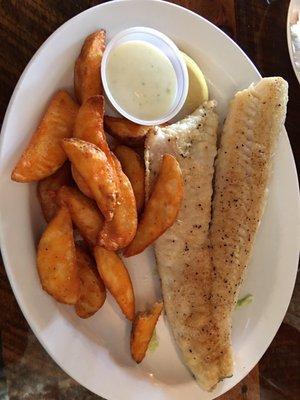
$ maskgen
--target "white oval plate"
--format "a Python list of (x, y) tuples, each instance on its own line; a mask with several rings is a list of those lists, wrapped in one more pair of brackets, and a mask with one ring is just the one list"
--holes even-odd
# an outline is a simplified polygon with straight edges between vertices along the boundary
[[(165, 318), (160, 318), (157, 329), (160, 347), (153, 353), (148, 353), (144, 361), (138, 366), (131, 359), (129, 349), (130, 325), (123, 317), (110, 296), (101, 311), (87, 321), (78, 318), (71, 307), (58, 304), (41, 289), (35, 265), (36, 245), (44, 226), (43, 220), (36, 196), (36, 185), (12, 183), (10, 177), (12, 169), (25, 146), (50, 97), (56, 89), (63, 87), (72, 88), (74, 62), (84, 39), (88, 34), (101, 27), (107, 30), (108, 40), (119, 31), (134, 26), (150, 26), (170, 36), (180, 48), (189, 54), (198, 62), (207, 78), (211, 95), (218, 100), (220, 112), (224, 117), (228, 101), (236, 90), (246, 87), (261, 76), (243, 52), (220, 30), (199, 16), (169, 3), (145, 0), (132, 0), (107, 3), (88, 10), (67, 22), (50, 37), (33, 58), (22, 75), (10, 102), (3, 126), (0, 162), (0, 211), (1, 243), (6, 270), (15, 295), (26, 318), (37, 337), (54, 360), (71, 376), (88, 389), (110, 400), (153, 400), (212, 399), (233, 387), (254, 367), (271, 342), (285, 314), (293, 289), (297, 267), (299, 228), (298, 222), (299, 208), (297, 181), (293, 158), (286, 133), (282, 134), (275, 162), (274, 176), (270, 188), (270, 197), (256, 242), (253, 257), (241, 295), (248, 293), (255, 295), (253, 303), (235, 312), (233, 324), (233, 343), (236, 362), (234, 376), (220, 384), (213, 393), (204, 393), (197, 385), (179, 358), (169, 332)], [(136, 292), (138, 309), (150, 303), (161, 293), (151, 248), (142, 255), (126, 260)]]

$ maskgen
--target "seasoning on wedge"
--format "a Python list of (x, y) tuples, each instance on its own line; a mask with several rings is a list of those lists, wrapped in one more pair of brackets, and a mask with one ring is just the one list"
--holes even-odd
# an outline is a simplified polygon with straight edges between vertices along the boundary
[(135, 309), (135, 299), (131, 280), (127, 270), (124, 264), (118, 255), (99, 246), (94, 247), (94, 253), (99, 273), (106, 287), (115, 299), (126, 318), (131, 321), (134, 319)]
[(141, 312), (137, 313), (132, 324), (131, 339), (130, 343), (131, 351), (132, 358), (139, 364), (144, 358), (156, 325), (158, 319), (163, 309), (163, 302), (156, 302), (153, 306), (149, 311)]
[(41, 180), (51, 175), (63, 165), (67, 158), (61, 146), (61, 140), (72, 136), (75, 119), (78, 110), (78, 106), (66, 91), (61, 90), (54, 95), (28, 145), (26, 149), (19, 160), (12, 173), (11, 179), (18, 182), (29, 182)]
[(145, 194), (145, 170), (144, 163), (138, 153), (129, 147), (123, 145), (119, 145), (114, 151), (114, 152), (121, 164), (123, 171), (129, 179), (132, 186), (135, 197), (137, 209), (138, 214), (142, 209), (144, 204)]
[(124, 257), (129, 257), (140, 253), (166, 231), (175, 221), (180, 208), (183, 197), (184, 187), (182, 175), (180, 167), (176, 159), (172, 155), (164, 154), (160, 170), (149, 199), (146, 205), (137, 229), (136, 235), (134, 239), (124, 252)]
[(124, 118), (120, 118), (108, 116), (104, 116), (104, 125), (105, 129), (109, 134), (117, 139), (121, 142), (129, 146), (139, 146), (143, 144), (146, 136), (149, 131), (150, 131), (152, 127), (137, 124)]
[(88, 36), (85, 40), (80, 53), (76, 61), (74, 71), (74, 83), (75, 93), (79, 103), (83, 103), (92, 96), (102, 94), (103, 91), (100, 76), (100, 68), (103, 54), (105, 47), (106, 32), (102, 29), (101, 30), (95, 32)]
[(78, 316), (82, 318), (87, 318), (93, 315), (101, 308), (105, 301), (106, 297), (106, 290), (103, 282), (100, 277), (95, 264), (91, 257), (84, 249), (79, 246), (76, 246), (76, 254), (78, 269), (79, 276), (81, 284), (80, 285), (80, 295), (78, 300), (75, 306), (75, 310)]
[(72, 138), (63, 140), (62, 143), (63, 148), (71, 162), (76, 168), (89, 187), (97, 204), (105, 218), (110, 221), (113, 217), (117, 198), (117, 183), (115, 177), (115, 171), (113, 167), (109, 162), (104, 152), (96, 146), (92, 144), (79, 139)]
[(50, 221), (39, 242), (37, 253), (37, 267), (43, 289), (49, 294), (53, 296), (58, 302), (69, 304), (76, 304), (80, 295), (80, 283), (76, 258), (75, 248), (71, 218), (69, 211), (66, 207), (61, 207), (54, 218)]
[(103, 228), (104, 219), (99, 210), (95, 202), (82, 194), (78, 189), (66, 186), (60, 188), (57, 194), (57, 200), (58, 204), (68, 207), (71, 217), (72, 221), (79, 231), (82, 236), (90, 246), (96, 245), (99, 232)]
[(114, 158), (114, 163), (118, 181), (118, 192), (117, 201), (112, 220), (108, 221), (106, 220), (102, 229), (99, 234), (98, 243), (107, 249), (113, 251), (126, 247), (133, 239), (136, 233), (137, 225), (137, 212), (135, 199), (133, 190), (129, 180), (122, 170), (121, 166), (116, 157), (112, 154)]
[(49, 222), (54, 216), (59, 208), (56, 201), (56, 196), (58, 191), (62, 186), (70, 184), (72, 180), (70, 168), (70, 164), (71, 163), (67, 162), (52, 175), (38, 182), (37, 193), (38, 197), (42, 210), (44, 216), (46, 221)]

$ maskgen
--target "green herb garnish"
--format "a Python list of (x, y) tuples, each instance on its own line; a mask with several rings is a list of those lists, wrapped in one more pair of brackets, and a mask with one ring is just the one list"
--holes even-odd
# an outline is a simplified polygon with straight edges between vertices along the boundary
[(236, 309), (246, 305), (249, 305), (253, 300), (253, 295), (249, 294), (247, 294), (247, 295), (238, 300), (236, 304)]
[(154, 330), (148, 347), (148, 350), (152, 353), (158, 348), (159, 344), (158, 338), (156, 332), (156, 330)]

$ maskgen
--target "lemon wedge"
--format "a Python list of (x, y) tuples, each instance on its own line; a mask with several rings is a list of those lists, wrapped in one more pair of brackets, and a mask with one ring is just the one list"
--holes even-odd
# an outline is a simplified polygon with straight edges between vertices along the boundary
[(183, 52), (181, 53), (186, 63), (188, 72), (189, 80), (189, 85), (187, 97), (182, 109), (176, 117), (180, 119), (190, 114), (205, 101), (208, 100), (208, 89), (205, 78), (202, 72), (199, 67), (193, 59)]

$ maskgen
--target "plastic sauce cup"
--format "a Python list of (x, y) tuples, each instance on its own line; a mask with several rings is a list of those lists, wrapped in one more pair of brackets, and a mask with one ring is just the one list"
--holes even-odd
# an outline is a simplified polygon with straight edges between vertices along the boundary
[[(184, 104), (187, 96), (189, 83), (186, 64), (174, 42), (165, 35), (154, 29), (146, 27), (134, 27), (122, 31), (117, 34), (113, 38), (108, 44), (104, 52), (101, 65), (101, 76), (103, 85), (106, 95), (110, 102), (117, 111), (126, 118), (136, 123), (143, 125), (158, 125), (166, 122), (172, 119), (180, 111)], [(129, 41), (144, 41), (156, 47), (165, 54), (170, 61), (175, 71), (177, 82), (177, 89), (174, 101), (169, 111), (163, 115), (158, 119), (153, 120), (141, 119), (125, 111), (117, 102), (110, 91), (108, 84), (106, 75), (107, 65), (110, 54), (111, 51), (118, 46)]]

